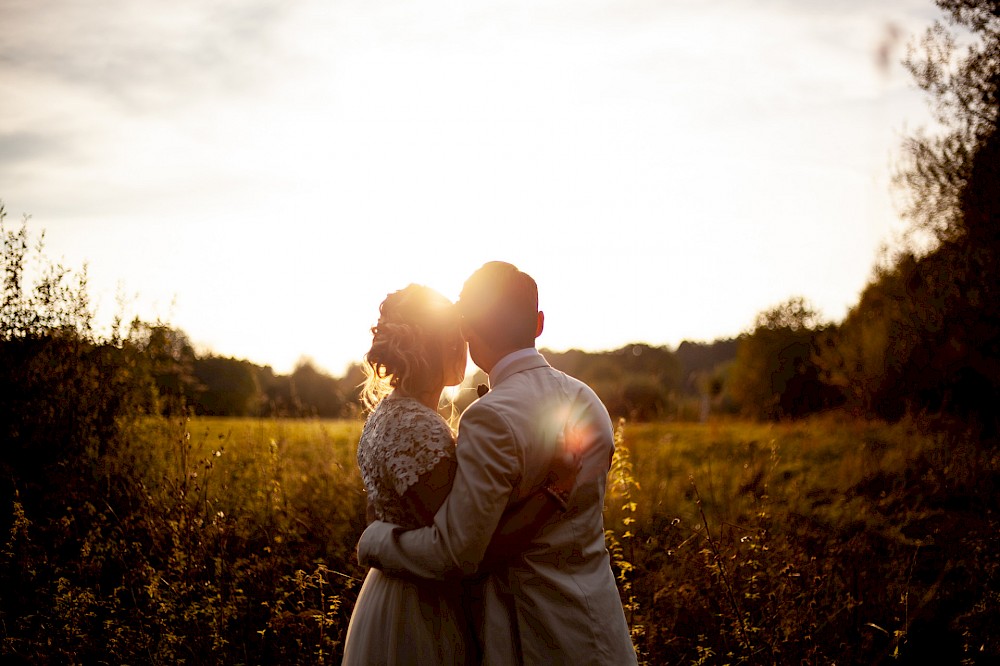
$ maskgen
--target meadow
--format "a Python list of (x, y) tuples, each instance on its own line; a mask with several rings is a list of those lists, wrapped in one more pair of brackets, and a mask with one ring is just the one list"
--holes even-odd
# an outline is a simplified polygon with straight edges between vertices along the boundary
[[(997, 504), (1000, 455), (969, 438), (932, 431), (906, 420), (892, 425), (827, 417), (775, 425), (725, 420), (711, 423), (620, 423), (606, 511), (607, 538), (640, 661), (649, 664), (897, 663), (989, 663), (1000, 654), (1000, 557)], [(134, 446), (104, 462), (110, 502), (65, 503), (50, 521), (29, 515), (17, 500), (3, 552), (6, 615), (3, 619), (3, 654), (8, 661), (28, 663), (339, 663), (343, 639), (364, 571), (357, 566), (353, 548), (364, 526), (364, 490), (353, 458), (360, 420), (145, 419), (129, 434)]]
[[(606, 522), (621, 534), (629, 534), (626, 560), (631, 565), (632, 625), (637, 647), (652, 663), (909, 663), (987, 663), (998, 655), (996, 616), (1000, 554), (996, 514), (997, 454), (961, 437), (930, 433), (908, 421), (891, 425), (825, 418), (782, 424), (745, 423), (625, 425), (622, 438), (630, 453), (633, 481), (614, 473)], [(632, 493), (618, 504), (625, 488)]]

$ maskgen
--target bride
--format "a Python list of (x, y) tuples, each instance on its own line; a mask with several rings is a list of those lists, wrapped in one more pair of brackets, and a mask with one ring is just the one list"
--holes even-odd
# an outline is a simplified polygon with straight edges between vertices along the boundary
[[(414, 284), (388, 295), (380, 307), (380, 315), (364, 367), (367, 376), (361, 397), (369, 413), (358, 446), (357, 458), (368, 496), (368, 519), (393, 523), (405, 529), (429, 525), (451, 489), (456, 470), (454, 433), (437, 411), (443, 387), (461, 384), (467, 364), (467, 345), (461, 333), (459, 316), (454, 305), (433, 289)], [(471, 664), (480, 661), (473, 630), (474, 602), (460, 581), (447, 582), (397, 578), (371, 568), (360, 591), (347, 632), (343, 664)], [(484, 568), (515, 555), (559, 508), (541, 491), (505, 515), (490, 544)], [(577, 461), (563, 460), (550, 472), (551, 483), (563, 491), (571, 488)]]

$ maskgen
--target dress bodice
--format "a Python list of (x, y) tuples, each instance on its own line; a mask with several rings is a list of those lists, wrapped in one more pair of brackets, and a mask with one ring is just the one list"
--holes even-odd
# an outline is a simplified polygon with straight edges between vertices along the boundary
[(379, 403), (366, 420), (358, 446), (357, 458), (363, 481), (377, 519), (409, 528), (419, 527), (425, 524), (414, 507), (403, 498), (404, 493), (415, 484), (421, 475), (431, 470), (443, 459), (455, 460), (455, 442), (453, 433), (445, 420), (438, 413), (412, 398), (389, 396)]

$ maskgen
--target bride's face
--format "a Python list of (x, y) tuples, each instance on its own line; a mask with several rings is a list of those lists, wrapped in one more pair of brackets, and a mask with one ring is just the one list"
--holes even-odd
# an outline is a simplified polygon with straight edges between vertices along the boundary
[(454, 386), (459, 384), (464, 380), (467, 366), (468, 346), (464, 339), (460, 339), (445, 343), (442, 356), (444, 363), (444, 382), (445, 386)]

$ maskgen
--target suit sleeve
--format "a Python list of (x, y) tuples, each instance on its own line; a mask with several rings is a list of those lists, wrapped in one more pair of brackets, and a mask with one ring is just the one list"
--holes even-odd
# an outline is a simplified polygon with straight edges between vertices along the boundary
[(521, 475), (521, 465), (512, 432), (504, 419), (485, 405), (477, 402), (463, 415), (459, 430), (457, 448), (457, 470), (452, 490), (435, 516), (432, 526), (410, 530), (376, 521), (365, 530), (358, 545), (358, 558), (361, 565), (374, 567), (393, 575), (442, 580), (474, 574)]

